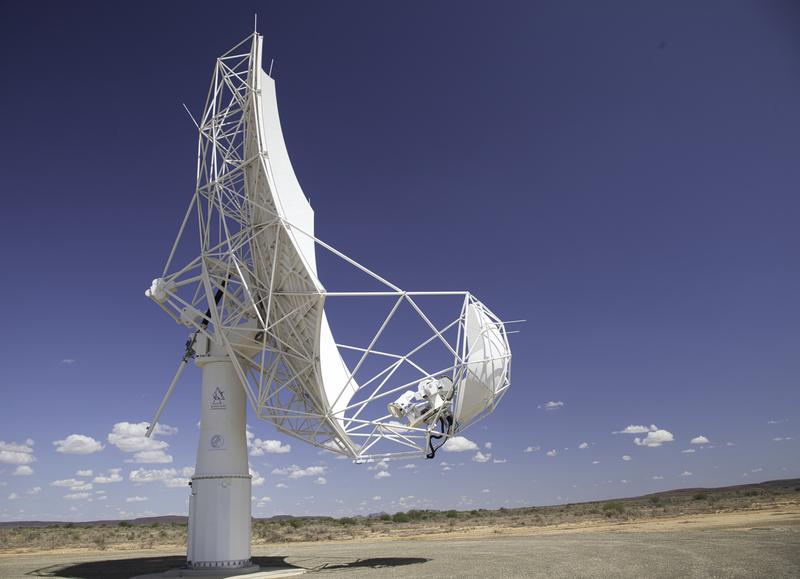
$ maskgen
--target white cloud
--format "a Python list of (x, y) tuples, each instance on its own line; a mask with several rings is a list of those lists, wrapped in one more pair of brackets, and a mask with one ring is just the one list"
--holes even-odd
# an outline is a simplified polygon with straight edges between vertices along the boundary
[(701, 435), (691, 439), (690, 443), (696, 445), (709, 444), (709, 439), (705, 436)]
[(92, 490), (93, 484), (85, 481), (72, 478), (68, 479), (62, 479), (53, 481), (49, 484), (52, 486), (69, 488), (70, 491), (85, 491)]
[(774, 437), (772, 440), (772, 441), (777, 442), (788, 441), (792, 440), (792, 437), (786, 436), (784, 437)]
[(285, 444), (278, 440), (263, 440), (259, 438), (255, 438), (250, 445), (250, 456), (262, 456), (265, 454), (280, 454), (289, 453), (291, 450), (291, 445)]
[(588, 448), (589, 444), (587, 442), (583, 442), (578, 445), (579, 450), (580, 449), (584, 449)]
[(305, 477), (315, 477), (324, 475), (327, 467), (323, 466), (311, 466), (303, 468), (295, 464), (292, 465), (284, 468), (274, 468), (271, 474), (283, 476), (287, 476), (291, 479), (297, 479)]
[(152, 436), (148, 439), (145, 435), (150, 423), (145, 422), (131, 423), (126, 421), (114, 424), (112, 431), (107, 437), (108, 442), (124, 452), (131, 453), (137, 453), (145, 451), (165, 450), (169, 445), (167, 442), (154, 439), (154, 435), (175, 435), (179, 429), (165, 424), (158, 424)]
[(623, 455), (622, 458), (623, 461), (631, 461), (632, 459), (632, 457), (631, 456), (626, 454), (627, 455)]
[(560, 409), (560, 408), (564, 407), (564, 402), (560, 401), (553, 401), (551, 400), (542, 405), (539, 405), (538, 408), (543, 408), (548, 411)]
[(20, 498), (20, 496), (15, 492), (13, 492), (8, 495), (8, 500), (16, 500)]
[(507, 462), (507, 459), (493, 459), (493, 463), (496, 464), (503, 464)]
[(93, 478), (93, 483), (100, 484), (106, 484), (120, 482), (124, 479), (120, 476), (121, 468), (115, 468), (109, 470), (107, 475), (99, 475)]
[(287, 486), (286, 484), (281, 482), (281, 483), (276, 484), (276, 488), (288, 488), (288, 484)]
[(405, 469), (416, 469), (417, 467), (418, 466), (414, 463), (408, 463), (398, 468)]
[(474, 442), (462, 436), (453, 436), (455, 437), (448, 438), (442, 448), (443, 451), (448, 452), (460, 452), (478, 450), (478, 445)]
[(34, 474), (33, 470), (30, 466), (26, 465), (18, 465), (12, 474), (14, 476), (29, 476)]
[(37, 460), (33, 455), (33, 450), (34, 440), (28, 439), (23, 443), (8, 442), (0, 441), (0, 463), (13, 464), (18, 465), (29, 464)]
[(696, 450), (692, 448), (687, 449), (681, 450), (681, 453), (687, 454), (691, 454), (696, 452)]
[(493, 444), (492, 442), (487, 442), (484, 444), (484, 448), (491, 451)]
[(165, 450), (146, 450), (135, 453), (132, 459), (125, 461), (127, 462), (141, 464), (167, 464), (173, 462), (173, 457), (164, 451)]
[(35, 486), (26, 491), (26, 494), (31, 495), (36, 495), (41, 492), (42, 488), (43, 487), (37, 486)]
[(666, 430), (657, 428), (648, 432), (646, 438), (640, 438), (638, 437), (634, 438), (634, 443), (639, 446), (652, 447), (660, 447), (663, 443), (675, 441), (672, 433)]
[(129, 480), (136, 484), (140, 484), (160, 481), (166, 486), (171, 488), (184, 487), (188, 486), (189, 481), (194, 472), (194, 467), (185, 467), (181, 469), (172, 468), (150, 469), (143, 468), (132, 470), (129, 474)]
[(380, 501), (382, 497), (378, 495), (374, 496), (372, 498), (373, 501)]
[(62, 440), (52, 441), (55, 447), (57, 452), (68, 454), (81, 454), (79, 455), (91, 454), (103, 450), (104, 445), (90, 436), (79, 434), (71, 434)]
[(251, 486), (260, 486), (264, 484), (265, 478), (256, 471), (249, 467), (249, 472), (252, 478), (251, 481)]
[(71, 500), (80, 500), (88, 498), (90, 494), (86, 492), (80, 492), (76, 493), (73, 493), (65, 495), (64, 494), (64, 499)]
[(481, 493), (486, 494), (491, 492), (490, 489), (487, 489), (485, 488), (481, 490)]
[(599, 460), (595, 460), (591, 462), (593, 463), (591, 464), (595, 465), (600, 463), (600, 461)]
[(367, 467), (367, 470), (371, 471), (376, 470), (385, 470), (389, 468), (388, 462), (385, 458), (375, 463), (374, 463)]
[(324, 477), (319, 477), (313, 481), (315, 483), (313, 484), (323, 485), (327, 484), (327, 479)]
[(83, 469), (75, 472), (75, 476), (82, 477), (89, 477), (93, 476), (93, 471), (90, 469)]
[(659, 475), (655, 475), (651, 477), (653, 478), (651, 479), (656, 480), (663, 480), (664, 477)]
[(531, 453), (539, 451), (542, 448), (539, 446), (529, 446), (523, 450), (524, 453)]
[(680, 476), (685, 477), (692, 476), (693, 473), (687, 470), (684, 470), (681, 474)]
[(550, 449), (552, 450), (546, 452), (546, 456), (551, 457), (553, 457), (557, 455), (557, 450), (553, 449)]
[(135, 496), (131, 497), (128, 497), (125, 499), (127, 503), (141, 502), (148, 501), (147, 497)]
[(491, 458), (491, 453), (484, 453), (480, 451), (478, 451), (472, 458), (473, 462), (483, 463), (488, 462)]
[(391, 475), (388, 471), (382, 470), (375, 474), (374, 478), (380, 480), (380, 479), (390, 477)]
[(658, 430), (654, 424), (649, 427), (644, 425), (630, 425), (620, 431), (614, 431), (613, 434), (639, 434), (646, 433), (653, 430)]
[(70, 358), (65, 358), (61, 360), (60, 363), (64, 365), (71, 365), (75, 363), (76, 361), (76, 359)]

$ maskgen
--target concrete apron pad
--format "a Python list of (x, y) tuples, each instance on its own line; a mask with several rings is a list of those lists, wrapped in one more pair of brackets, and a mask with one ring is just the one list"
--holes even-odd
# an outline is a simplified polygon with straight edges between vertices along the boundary
[(288, 577), (304, 574), (307, 570), (302, 568), (261, 567), (254, 565), (249, 567), (236, 570), (208, 569), (210, 570), (174, 569), (160, 573), (153, 574), (139, 575), (130, 579), (156, 579), (176, 577), (194, 577), (206, 579), (266, 579)]

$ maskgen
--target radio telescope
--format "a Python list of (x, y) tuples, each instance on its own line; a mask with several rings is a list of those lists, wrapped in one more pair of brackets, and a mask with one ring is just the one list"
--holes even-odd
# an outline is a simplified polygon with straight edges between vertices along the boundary
[[(217, 59), (199, 130), (196, 188), (161, 276), (154, 280), (145, 294), (191, 332), (182, 361), (147, 431), (151, 434), (183, 370), (192, 357), (202, 371), (201, 420), (196, 469), (192, 478), (189, 512), (188, 565), (192, 569), (250, 569), (251, 481), (248, 468), (245, 418), (247, 403), (257, 418), (270, 422), (281, 432), (359, 462), (399, 458), (432, 457), (442, 444), (493, 410), (510, 385), (510, 351), (505, 324), (468, 291), (406, 291), (314, 236), (314, 212), (295, 176), (282, 135), (274, 79), (261, 69), (262, 36), (255, 32)], [(355, 304), (347, 312), (371, 311), (381, 299), (387, 306), (370, 332), (352, 344), (337, 342), (326, 313), (338, 300)], [(317, 259), (324, 254), (368, 281), (369, 289), (355, 287), (340, 291), (327, 290), (318, 276)], [(476, 231), (463, 240), (466, 253), (472, 243), (485, 243)], [(409, 315), (424, 333), (407, 331)]]

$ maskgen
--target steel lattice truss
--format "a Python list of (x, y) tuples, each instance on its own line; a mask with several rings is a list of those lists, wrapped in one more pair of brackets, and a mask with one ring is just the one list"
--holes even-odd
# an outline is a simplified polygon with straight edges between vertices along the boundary
[[(252, 408), (259, 418), (272, 422), (281, 431), (317, 446), (363, 461), (385, 456), (418, 456), (428, 450), (431, 436), (451, 436), (492, 411), (510, 384), (510, 352), (505, 325), (468, 292), (406, 292), (320, 240), (288, 218), (282, 207), (275, 166), (264, 141), (265, 130), (261, 99), (265, 76), (261, 71), (261, 36), (254, 34), (217, 60), (199, 131), (197, 186), (153, 298), (177, 321), (224, 348), (232, 360)], [(372, 334), (356, 345), (336, 343), (338, 350), (332, 367), (344, 369), (332, 378), (321, 357), (332, 359), (323, 342), (327, 326), (323, 308), (337, 300), (377, 300), (386, 300), (387, 310)], [(454, 398), (421, 424), (404, 423), (387, 412), (387, 403), (426, 378), (448, 376), (456, 386)], [(313, 250), (329, 254), (381, 287), (378, 291), (327, 292), (315, 275)], [(474, 390), (484, 387), (481, 410), (459, 418), (452, 408), (468, 385)], [(387, 336), (400, 316), (412, 316), (428, 335), (415, 334), (401, 347), (402, 335)], [(422, 305), (439, 301), (452, 312), (449, 321), (434, 323)], [(200, 255), (178, 266), (183, 245), (196, 244), (199, 236)], [(489, 345), (477, 362), (474, 354), (476, 340)], [(397, 350), (384, 350), (383, 342), (390, 342)], [(312, 254), (302, 250), (304, 244), (312, 246)], [(348, 366), (341, 356), (353, 358)], [(438, 420), (450, 414), (450, 421)]]

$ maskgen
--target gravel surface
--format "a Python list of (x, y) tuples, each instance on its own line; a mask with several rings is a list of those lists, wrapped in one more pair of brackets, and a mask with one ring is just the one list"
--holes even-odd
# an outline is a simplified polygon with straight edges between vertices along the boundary
[[(800, 525), (788, 522), (763, 527), (643, 532), (621, 532), (609, 530), (585, 533), (465, 539), (403, 540), (341, 543), (287, 544), (255, 548), (254, 559), (261, 565), (303, 567), (310, 576), (431, 578), (436, 577), (546, 577), (550, 578), (597, 577), (725, 577), (800, 577)], [(99, 552), (75, 554), (33, 554), (0, 556), (0, 577), (9, 578), (39, 576), (121, 579), (132, 575), (163, 570), (180, 565), (183, 559), (181, 552), (134, 551), (123, 553)]]

